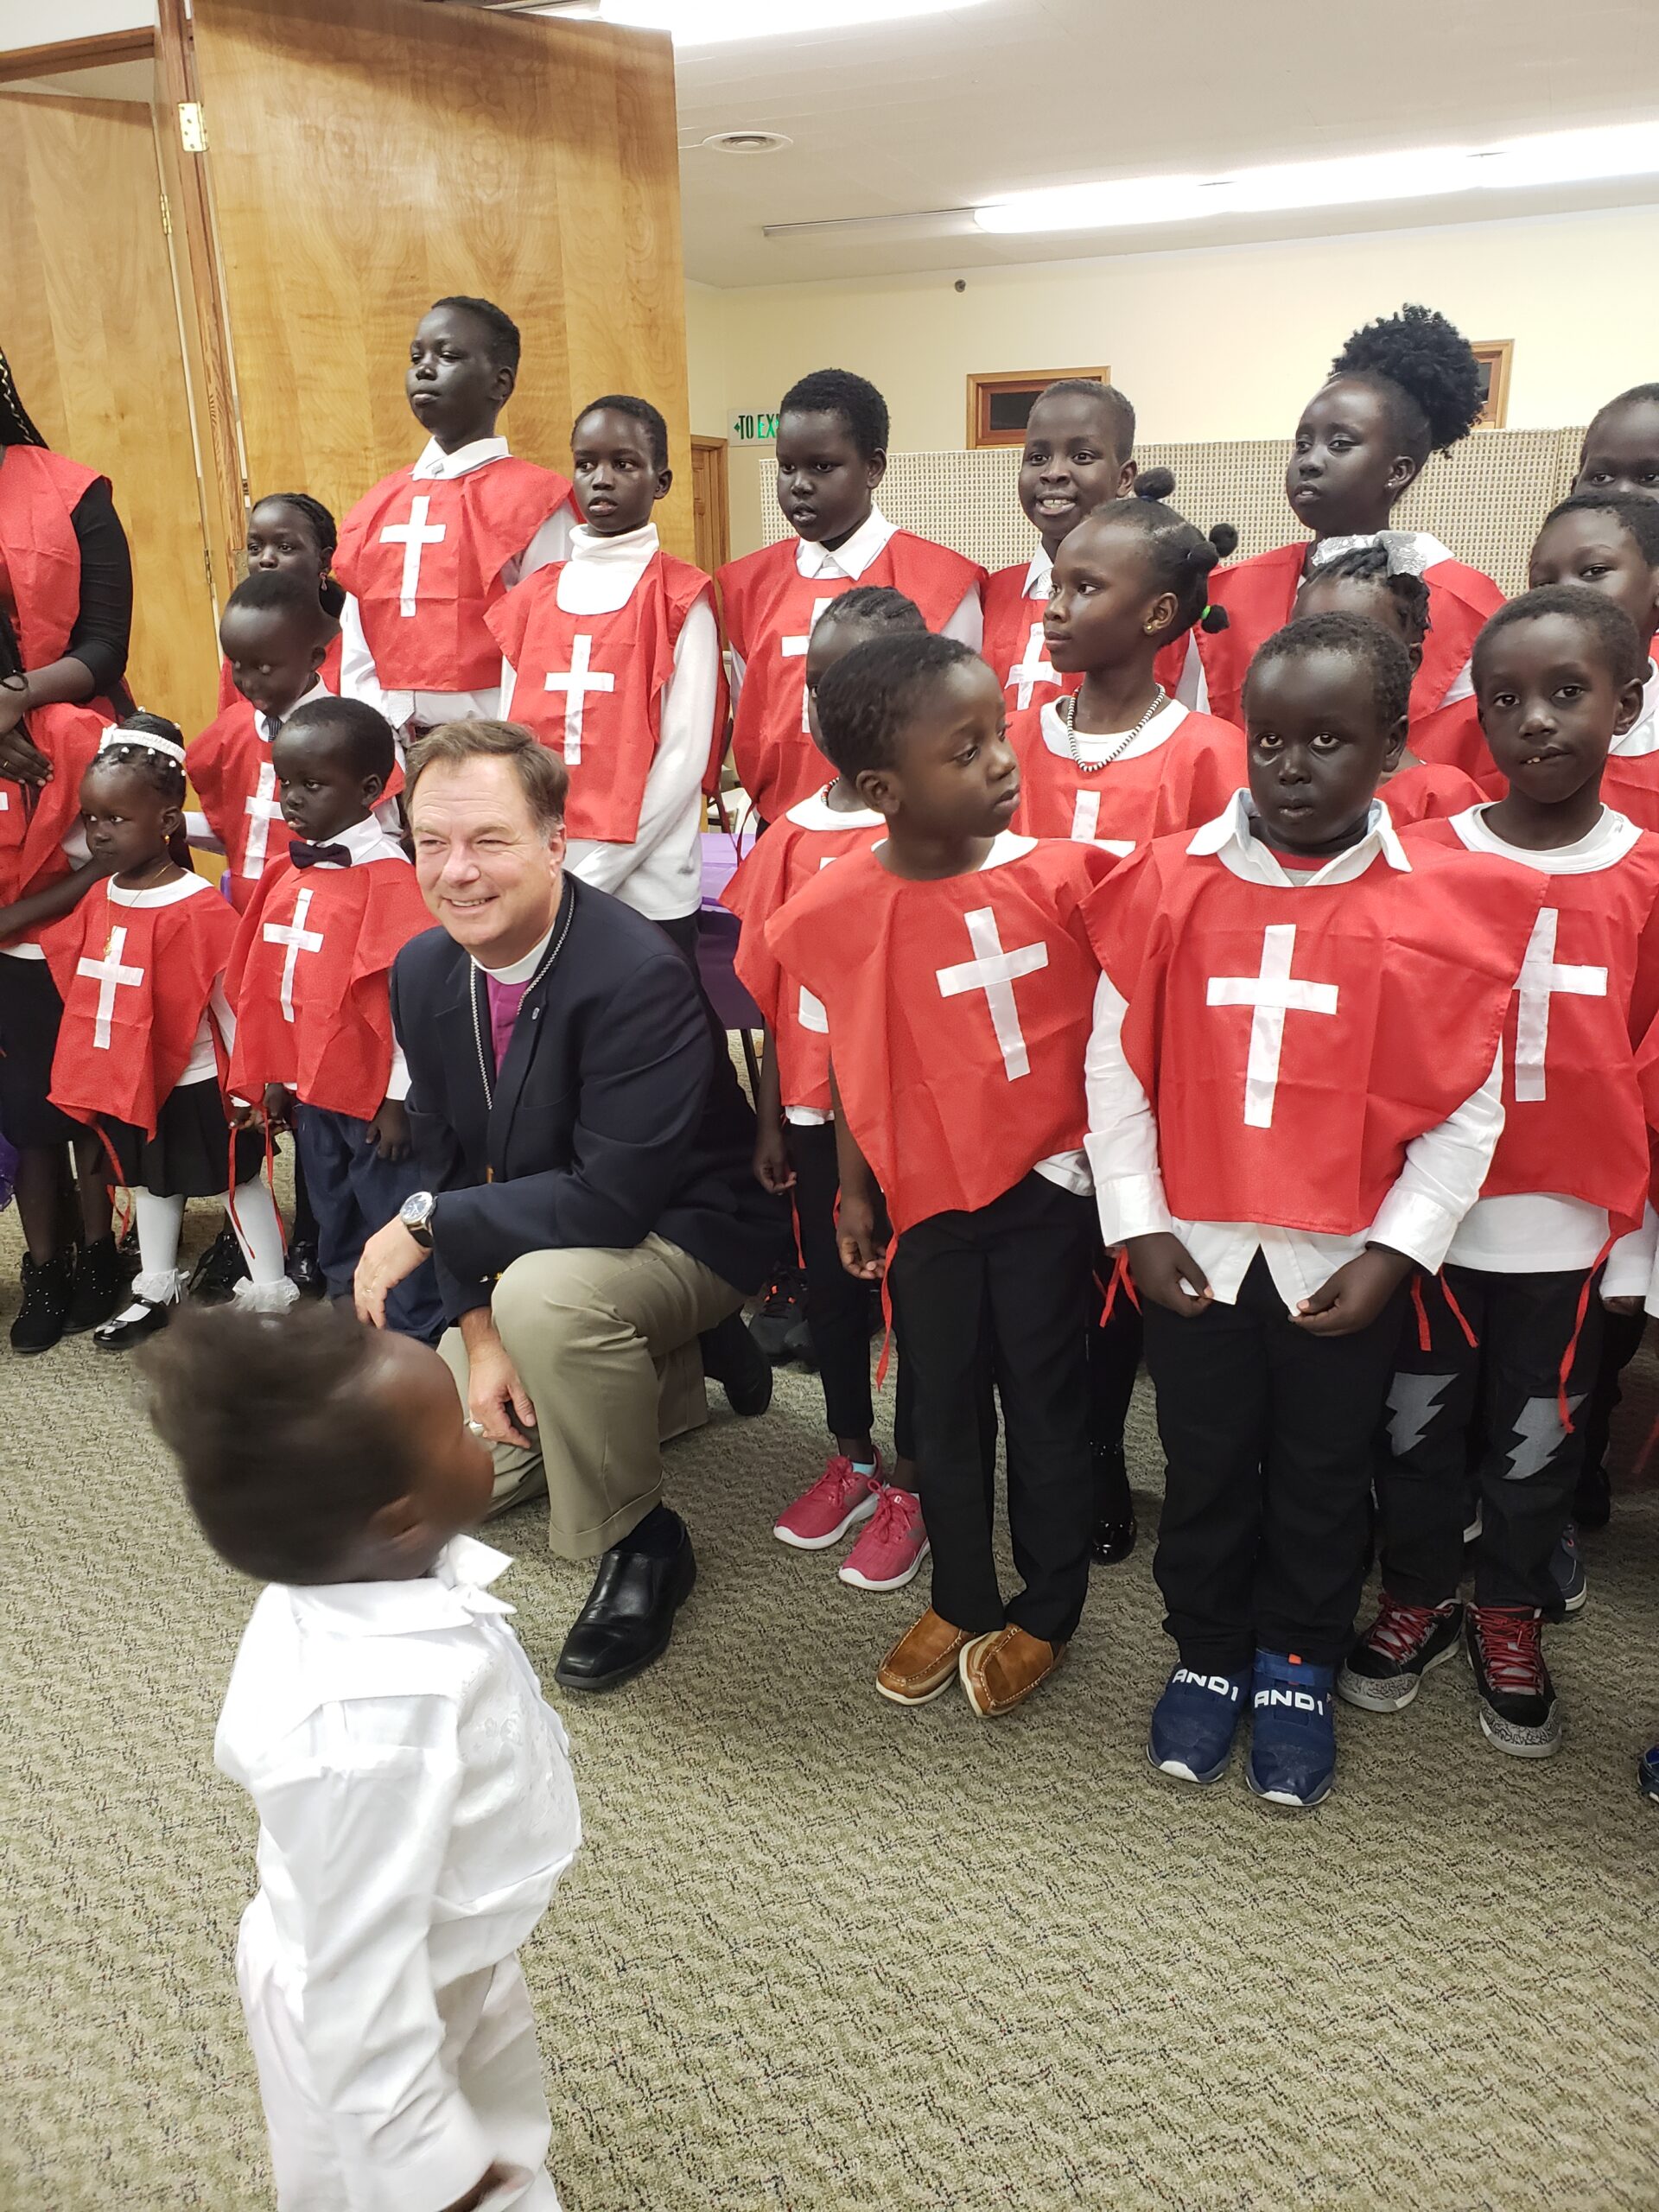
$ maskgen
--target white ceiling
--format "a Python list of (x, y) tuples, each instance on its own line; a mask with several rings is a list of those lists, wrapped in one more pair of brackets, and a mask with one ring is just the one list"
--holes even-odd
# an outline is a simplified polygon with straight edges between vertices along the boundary
[[(1100, 232), (991, 237), (960, 220), (767, 239), (762, 226), (951, 208), (1033, 187), (1452, 143), (1659, 116), (1659, 0), (1396, 0), (1368, 8), (1344, 0), (991, 0), (905, 25), (868, 26), (679, 50), (677, 62), (687, 274), (714, 285), (740, 286), (1040, 260), (1659, 200), (1659, 181), (1402, 202), (1378, 207)], [(735, 156), (701, 149), (709, 133), (748, 128), (783, 131), (795, 143), (781, 152)]]

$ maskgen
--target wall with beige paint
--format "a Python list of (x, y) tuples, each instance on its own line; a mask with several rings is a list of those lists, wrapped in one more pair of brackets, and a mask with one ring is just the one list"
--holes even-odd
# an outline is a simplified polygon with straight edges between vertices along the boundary
[[(1659, 378), (1659, 207), (1467, 226), (1024, 266), (969, 274), (959, 295), (950, 273), (832, 283), (724, 290), (690, 285), (687, 337), (694, 342), (693, 427), (722, 435), (729, 407), (772, 405), (795, 376), (831, 362), (870, 375), (888, 397), (896, 451), (963, 445), (967, 374), (1103, 362), (1136, 405), (1144, 437), (1166, 442), (1284, 435), (1349, 330), (1411, 298), (1442, 308), (1472, 338), (1516, 341), (1508, 418), (1510, 427), (1555, 427), (1584, 421), (1603, 398), (1633, 383)], [(733, 448), (732, 532), (734, 552), (761, 542), (753, 448)]]

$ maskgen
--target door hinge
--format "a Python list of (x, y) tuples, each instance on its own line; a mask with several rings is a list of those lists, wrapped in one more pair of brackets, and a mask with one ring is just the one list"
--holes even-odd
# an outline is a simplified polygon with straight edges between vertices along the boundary
[(165, 191), (161, 191), (159, 197), (161, 226), (164, 235), (169, 238), (172, 235), (172, 226), (169, 203)]
[(208, 143), (204, 113), (201, 103), (192, 101), (180, 104), (178, 109), (181, 141), (185, 152), (198, 154), (207, 150)]

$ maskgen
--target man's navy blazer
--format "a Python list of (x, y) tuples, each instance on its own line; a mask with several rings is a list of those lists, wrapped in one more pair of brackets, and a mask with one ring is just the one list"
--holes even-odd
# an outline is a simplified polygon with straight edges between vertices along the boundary
[(489, 1302), (493, 1278), (524, 1254), (556, 1248), (632, 1248), (655, 1230), (747, 1295), (761, 1287), (788, 1237), (785, 1205), (763, 1192), (752, 1173), (754, 1118), (737, 1082), (724, 1038), (683, 955), (656, 925), (609, 895), (567, 876), (553, 938), (569, 920), (562, 949), (544, 978), (525, 995), (499, 1077), (494, 1069), (486, 982), (467, 953), (435, 927), (400, 951), (391, 977), (392, 1019), (411, 1074), (408, 1103), (414, 1147), (427, 1185), (441, 1195), (433, 1222), (435, 1260), (450, 1319)]

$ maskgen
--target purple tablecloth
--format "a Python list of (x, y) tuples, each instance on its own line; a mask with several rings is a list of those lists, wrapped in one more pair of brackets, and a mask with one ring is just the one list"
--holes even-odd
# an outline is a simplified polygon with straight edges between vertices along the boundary
[(735, 975), (733, 965), (739, 934), (739, 921), (719, 901), (740, 861), (754, 842), (751, 832), (736, 836), (723, 830), (704, 833), (702, 838), (702, 906), (697, 961), (704, 988), (721, 1022), (728, 1029), (760, 1029), (764, 1025), (760, 1011)]

